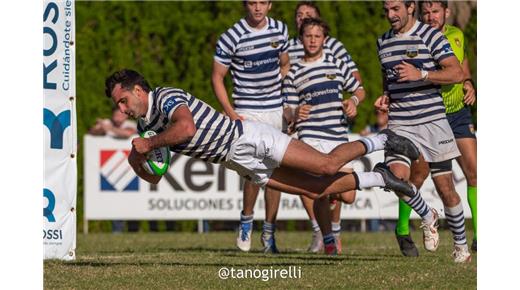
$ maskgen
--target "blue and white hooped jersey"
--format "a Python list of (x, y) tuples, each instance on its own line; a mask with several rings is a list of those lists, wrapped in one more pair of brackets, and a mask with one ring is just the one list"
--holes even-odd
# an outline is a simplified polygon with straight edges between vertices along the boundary
[(303, 140), (307, 138), (347, 142), (348, 140), (348, 129), (343, 111), (343, 91), (353, 92), (360, 88), (360, 84), (353, 76), (346, 63), (329, 55), (324, 55), (314, 62), (306, 63), (302, 60), (292, 65), (290, 70), (284, 80), (283, 93), (289, 107), (294, 110), (300, 105), (308, 104), (312, 106), (310, 113), (309, 118), (296, 124), (296, 129), (299, 139)]
[(434, 71), (440, 69), (440, 61), (451, 56), (455, 56), (449, 43), (440, 31), (417, 20), (414, 25), (407, 33), (397, 34), (390, 30), (377, 40), (378, 53), (390, 100), (389, 113), (389, 124), (398, 125), (418, 125), (445, 118), (445, 109), (442, 98), (440, 85), (436, 85), (427, 80), (396, 82), (399, 78), (398, 72), (393, 68), (404, 61), (410, 63), (420, 70)]
[[(357, 67), (355, 63), (343, 44), (335, 38), (328, 36), (324, 42), (323, 49), (324, 53), (332, 56), (345, 62), (351, 71), (352, 72), (358, 71)], [(303, 57), (305, 53), (304, 51), (303, 44), (298, 37), (294, 37), (289, 40), (289, 49), (288, 51), (290, 59), (290, 63), (293, 64)]]
[(280, 55), (288, 51), (288, 37), (287, 26), (280, 21), (267, 17), (267, 26), (257, 31), (248, 25), (246, 19), (242, 19), (221, 35), (217, 43), (216, 52), (214, 59), (221, 64), (230, 68), (233, 84), (232, 98), (236, 109), (256, 111), (271, 111), (279, 109), (282, 105), (281, 88)]
[(217, 163), (224, 161), (231, 145), (233, 141), (242, 135), (242, 125), (240, 121), (233, 121), (228, 117), (218, 112), (207, 104), (181, 89), (169, 87), (159, 87), (149, 93), (149, 106), (146, 117), (138, 120), (138, 132), (141, 133), (151, 129), (159, 134), (170, 126), (170, 120), (174, 111), (181, 106), (186, 106), (191, 111), (196, 128), (196, 132), (192, 139), (182, 144), (171, 146), (170, 150), (178, 153), (198, 158), (208, 162)]

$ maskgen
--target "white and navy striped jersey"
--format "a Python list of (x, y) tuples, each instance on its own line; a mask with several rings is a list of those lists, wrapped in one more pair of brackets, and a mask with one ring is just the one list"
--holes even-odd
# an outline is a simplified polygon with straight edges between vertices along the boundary
[(408, 32), (401, 34), (395, 34), (391, 29), (378, 39), (377, 45), (378, 53), (390, 100), (389, 113), (389, 124), (398, 125), (415, 125), (422, 124), (445, 118), (445, 109), (442, 98), (440, 85), (436, 85), (427, 80), (397, 82), (399, 76), (394, 67), (404, 61), (412, 64), (419, 69), (434, 71), (440, 69), (439, 62), (446, 58), (454, 55), (449, 42), (440, 31), (417, 20), (414, 25)]
[(191, 111), (196, 128), (196, 132), (192, 139), (182, 144), (178, 144), (170, 147), (171, 151), (185, 155), (198, 158), (208, 162), (218, 163), (224, 161), (226, 156), (233, 141), (242, 135), (242, 123), (239, 121), (233, 121), (228, 117), (218, 112), (207, 104), (181, 89), (169, 87), (159, 87), (149, 93), (149, 100), (148, 111), (145, 117), (138, 120), (138, 132), (141, 133), (150, 130), (160, 133), (170, 126), (170, 120), (174, 111), (179, 107), (185, 105)]
[[(357, 67), (355, 63), (350, 55), (344, 46), (340, 41), (335, 38), (329, 36), (325, 40), (323, 47), (324, 53), (332, 56), (345, 62), (348, 66), (352, 73), (353, 72), (358, 71)], [(290, 59), (290, 63), (293, 64), (303, 57), (305, 53), (304, 51), (303, 44), (297, 36), (289, 40), (289, 49), (288, 51)]]
[(221, 64), (230, 68), (233, 82), (233, 89), (232, 98), (236, 109), (256, 111), (271, 111), (279, 109), (282, 105), (281, 88), (280, 55), (288, 50), (288, 37), (287, 26), (280, 21), (267, 17), (267, 26), (257, 31), (248, 25), (246, 19), (242, 19), (221, 35), (217, 43), (216, 52), (214, 59)]
[(296, 129), (299, 139), (303, 140), (306, 138), (348, 142), (347, 134), (348, 130), (343, 111), (343, 91), (353, 92), (360, 87), (359, 83), (353, 76), (346, 63), (329, 55), (323, 54), (322, 58), (310, 63), (306, 63), (302, 60), (292, 65), (290, 70), (284, 80), (283, 91), (284, 97), (287, 101), (287, 105), (294, 110), (300, 105), (308, 104), (312, 106), (310, 113), (309, 118), (296, 124)]

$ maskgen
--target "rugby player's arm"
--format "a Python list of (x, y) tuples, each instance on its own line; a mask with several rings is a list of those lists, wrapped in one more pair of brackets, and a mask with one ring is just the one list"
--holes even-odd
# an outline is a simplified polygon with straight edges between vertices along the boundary
[(446, 85), (460, 83), (464, 80), (464, 76), (462, 68), (458, 60), (455, 56), (450, 56), (441, 60), (439, 63), (442, 67), (442, 69), (437, 71), (428, 71), (427, 81), (428, 80), (436, 84)]
[(128, 160), (129, 163), (136, 174), (141, 178), (148, 182), (153, 184), (157, 184), (160, 180), (162, 176), (151, 175), (143, 169), (142, 164), (146, 160), (145, 155), (137, 152), (134, 146), (132, 149), (129, 155)]
[(282, 78), (282, 80), (286, 76), (290, 69), (290, 60), (288, 52), (286, 52), (281, 54), (280, 55), (280, 70)]
[(462, 63), (462, 68), (464, 76), (463, 86), (464, 94), (464, 102), (466, 105), (470, 105), (470, 106), (474, 104), (476, 100), (476, 92), (473, 84), (469, 63), (466, 56), (465, 57)]
[(356, 71), (352, 72), (352, 74), (361, 85), (362, 83), (362, 79), (360, 74), (359, 71)]
[(388, 111), (389, 101), (389, 97), (388, 86), (387, 81), (385, 76), (383, 76), (382, 80), (383, 94), (377, 98), (375, 102), (374, 103), (374, 107), (378, 110), (383, 112), (387, 112)]
[(196, 132), (196, 128), (191, 111), (189, 109), (186, 105), (181, 105), (173, 112), (170, 118), (170, 126), (165, 130), (159, 134), (155, 136), (148, 138), (142, 138), (140, 139), (148, 140), (150, 144), (150, 150), (153, 149), (163, 147), (169, 147), (188, 142), (194, 136)]
[(226, 115), (230, 117), (233, 120), (240, 119), (240, 117), (235, 111), (229, 100), (229, 99), (224, 82), (225, 77), (228, 71), (228, 67), (227, 67), (216, 61), (213, 62), (212, 79), (212, 87), (214, 92)]

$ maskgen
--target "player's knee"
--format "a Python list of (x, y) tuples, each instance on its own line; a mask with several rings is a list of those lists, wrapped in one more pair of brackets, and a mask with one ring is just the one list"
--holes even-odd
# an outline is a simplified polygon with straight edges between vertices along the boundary
[(336, 174), (339, 170), (340, 166), (338, 165), (334, 162), (327, 162), (329, 161), (321, 163), (318, 167), (318, 171), (317, 174), (322, 175), (326, 175), (330, 176)]
[(453, 190), (454, 191), (447, 191), (439, 192), (439, 193), (444, 204), (448, 206), (452, 206), (457, 205), (460, 201), (461, 200), (457, 192)]
[(477, 173), (475, 172), (468, 172), (467, 177), (466, 175), (467, 184), (470, 186), (477, 186)]
[(341, 197), (341, 201), (347, 204), (351, 204), (354, 203), (356, 195), (356, 191), (351, 191), (343, 193), (339, 196)]

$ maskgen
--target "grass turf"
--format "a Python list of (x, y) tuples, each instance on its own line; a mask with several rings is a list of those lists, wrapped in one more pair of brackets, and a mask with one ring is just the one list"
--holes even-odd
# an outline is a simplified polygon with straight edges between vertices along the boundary
[[(342, 232), (343, 254), (336, 257), (306, 253), (306, 248), (310, 242), (311, 232), (277, 232), (277, 245), (282, 253), (278, 255), (262, 254), (258, 230), (253, 235), (253, 247), (250, 253), (239, 252), (235, 247), (236, 234), (231, 232), (218, 232), (202, 234), (192, 233), (176, 233), (98, 234), (78, 235), (76, 261), (45, 260), (44, 264), (44, 289), (180, 289), (283, 288), (292, 289), (299, 288), (396, 289), (421, 289), (425, 288), (442, 289), (475, 289), (477, 285), (477, 266), (475, 253), (471, 263), (462, 265), (453, 263), (450, 256), (452, 250), (451, 233), (441, 230), (441, 243), (436, 253), (426, 252), (421, 245), (421, 232), (415, 232), (411, 235), (419, 248), (420, 258), (402, 258), (392, 232), (370, 233)], [(272, 278), (265, 282), (259, 271), (255, 273), (258, 278), (220, 279), (217, 273), (221, 267), (235, 268), (235, 276), (240, 276), (240, 271), (258, 269), (268, 271), (287, 269), (293, 265), (293, 270), (301, 271), (301, 278)]]

